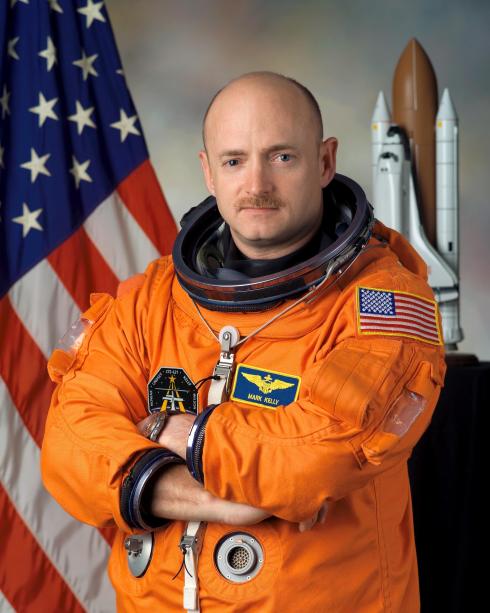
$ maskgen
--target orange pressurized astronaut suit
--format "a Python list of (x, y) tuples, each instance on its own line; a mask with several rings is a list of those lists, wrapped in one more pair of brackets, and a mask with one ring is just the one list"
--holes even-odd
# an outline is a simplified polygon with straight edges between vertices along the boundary
[[(338, 613), (418, 612), (419, 608), (418, 578), (407, 463), (411, 450), (429, 424), (445, 374), (442, 340), (426, 341), (414, 334), (369, 332), (359, 322), (359, 291), (364, 287), (433, 302), (425, 264), (400, 235), (378, 224), (367, 248), (334, 285), (310, 304), (300, 304), (238, 348), (236, 360), (263, 373), (280, 373), (298, 379), (297, 399), (284, 406), (268, 407), (230, 399), (216, 407), (207, 422), (202, 462), (205, 489), (218, 497), (268, 510), (272, 517), (258, 524), (241, 528), (208, 523), (198, 569), (200, 606), (203, 613), (233, 611), (326, 611)], [(108, 571), (117, 595), (118, 611), (182, 611), (183, 571), (172, 581), (183, 561), (178, 546), (186, 522), (172, 521), (155, 531), (154, 553), (146, 573), (138, 579), (130, 574), (123, 540), (135, 530), (127, 525), (120, 512), (120, 494), (123, 480), (142, 453), (158, 446), (141, 435), (135, 425), (147, 415), (147, 384), (161, 367), (183, 369), (193, 383), (211, 375), (220, 349), (176, 278), (171, 257), (154, 262), (115, 299), (105, 295), (95, 296), (84, 318), (91, 323), (77, 353), (61, 365), (52, 358), (51, 375), (58, 383), (48, 418), (42, 454), (42, 469), (46, 486), (68, 512), (80, 520), (96, 526), (118, 526)], [(241, 530), (259, 541), (265, 557), (259, 573), (249, 581), (234, 584), (219, 573), (213, 553), (222, 537)], [(230, 323), (244, 336), (284, 308), (282, 304), (271, 311), (252, 313), (226, 313), (200, 309), (214, 331)], [(297, 523), (314, 515), (325, 500), (330, 501), (326, 521), (300, 533)], [(199, 408), (206, 407), (206, 384), (199, 389)]]

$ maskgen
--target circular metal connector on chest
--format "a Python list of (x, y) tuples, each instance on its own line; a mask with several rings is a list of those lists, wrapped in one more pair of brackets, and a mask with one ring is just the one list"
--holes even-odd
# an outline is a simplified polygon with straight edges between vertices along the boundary
[(237, 583), (244, 583), (250, 580), (256, 576), (260, 570), (263, 564), (264, 558), (263, 550), (259, 542), (251, 535), (247, 533), (233, 533), (225, 536), (218, 543), (215, 549), (215, 563), (217, 568), (221, 575), (230, 581)]
[(129, 569), (133, 576), (138, 578), (144, 575), (150, 563), (152, 556), (154, 544), (154, 538), (153, 533), (145, 533), (130, 536), (125, 539), (124, 546), (126, 550)]

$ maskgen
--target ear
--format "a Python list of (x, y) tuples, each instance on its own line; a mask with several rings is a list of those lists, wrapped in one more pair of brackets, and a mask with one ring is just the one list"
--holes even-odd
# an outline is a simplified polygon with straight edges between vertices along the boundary
[(199, 150), (199, 156), (204, 178), (208, 191), (215, 197), (215, 189), (208, 157), (206, 150)]
[(336, 172), (336, 156), (338, 144), (337, 138), (329, 137), (320, 144), (320, 161), (321, 183), (322, 188), (326, 187), (332, 180)]

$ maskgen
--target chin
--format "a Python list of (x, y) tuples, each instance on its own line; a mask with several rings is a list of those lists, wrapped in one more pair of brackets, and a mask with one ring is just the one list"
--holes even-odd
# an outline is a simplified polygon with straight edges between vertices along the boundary
[(282, 233), (278, 227), (269, 227), (271, 228), (264, 227), (264, 224), (260, 225), (256, 225), (251, 223), (245, 228), (238, 230), (240, 237), (244, 240), (251, 243), (267, 243), (271, 242), (273, 243), (282, 238)]

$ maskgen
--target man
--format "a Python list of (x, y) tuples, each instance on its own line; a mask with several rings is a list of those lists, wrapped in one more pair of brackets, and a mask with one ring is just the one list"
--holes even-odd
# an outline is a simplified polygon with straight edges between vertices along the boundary
[(273, 73), (250, 73), (231, 82), (214, 97), (203, 124), (204, 146), (200, 157), (210, 197), (185, 217), (171, 258), (163, 258), (123, 286), (118, 299), (98, 296), (83, 317), (86, 329), (71, 352), (55, 351), (50, 361), (51, 376), (58, 382), (48, 419), (42, 455), (43, 474), (48, 489), (71, 514), (92, 525), (119, 527), (108, 568), (120, 611), (249, 611), (415, 612), (419, 610), (417, 571), (406, 460), (431, 419), (445, 372), (439, 318), (422, 261), (401, 236), (374, 222), (363, 192), (353, 181), (335, 174), (336, 138), (323, 139), (321, 116), (313, 96), (299, 83)]

